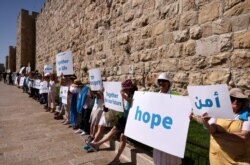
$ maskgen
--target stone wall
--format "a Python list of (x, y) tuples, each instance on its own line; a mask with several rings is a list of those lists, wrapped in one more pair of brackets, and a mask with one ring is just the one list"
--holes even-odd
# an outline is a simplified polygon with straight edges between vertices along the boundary
[(174, 82), (173, 88), (185, 94), (187, 85), (216, 84), (226, 83), (232, 86), (237, 86), (244, 89), (246, 93), (250, 94), (250, 26), (250, 0), (175, 0), (108, 0), (104, 1), (92, 0), (80, 0), (76, 1), (58, 0), (47, 0), (37, 19), (36, 26), (36, 68), (41, 71), (44, 64), (55, 64), (55, 55), (59, 52), (70, 49), (73, 53), (74, 70), (77, 76), (84, 77), (88, 76), (84, 71), (91, 68), (100, 67), (102, 71), (102, 75), (108, 80), (123, 80), (128, 77), (136, 80), (139, 86), (147, 89), (154, 86), (155, 78), (161, 72), (168, 72)]
[(9, 68), (12, 72), (16, 71), (16, 48), (13, 46), (9, 46), (9, 57), (8, 64)]
[(5, 67), (6, 71), (8, 68), (9, 70), (8, 61), (9, 56), (6, 56), (5, 59)]
[(16, 50), (16, 68), (18, 71), (21, 67), (22, 66), (28, 66), (29, 63), (32, 69), (35, 69), (35, 56), (36, 50), (35, 52), (36, 46), (36, 32), (35, 34), (36, 29), (35, 24), (35, 20), (38, 14), (39, 13), (33, 12), (32, 11), (31, 15), (29, 15), (29, 11), (22, 9), (18, 16), (17, 21), (17, 31)]

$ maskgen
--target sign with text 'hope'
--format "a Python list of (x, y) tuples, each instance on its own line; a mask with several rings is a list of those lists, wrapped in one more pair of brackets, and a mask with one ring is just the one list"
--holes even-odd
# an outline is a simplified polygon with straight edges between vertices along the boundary
[(232, 109), (229, 93), (227, 84), (220, 84), (222, 85), (217, 85), (197, 86), (189, 86), (187, 87), (191, 101), (191, 102), (193, 109), (193, 113), (200, 116), (205, 113), (208, 113), (208, 116), (216, 118), (234, 119), (234, 115)]
[(122, 88), (121, 87), (121, 82), (103, 82), (104, 88), (104, 99), (105, 107), (109, 108), (116, 111), (122, 112), (124, 111), (123, 108), (122, 98), (120, 92)]
[(66, 51), (64, 52), (58, 53), (56, 56), (56, 62), (57, 76), (60, 76), (61, 74), (66, 75), (70, 75), (74, 74), (73, 69), (72, 55), (71, 51)]
[(99, 68), (94, 68), (96, 69), (90, 69), (89, 72), (89, 77), (90, 87), (92, 91), (95, 91), (102, 90), (102, 83), (101, 72)]
[(140, 142), (162, 151), (179, 157), (183, 158), (185, 149), (187, 136), (189, 125), (189, 116), (191, 112), (191, 105), (188, 97), (182, 96), (176, 96), (167, 94), (148, 92), (142, 92), (136, 91), (133, 98), (133, 105), (130, 110), (125, 130), (125, 135)]

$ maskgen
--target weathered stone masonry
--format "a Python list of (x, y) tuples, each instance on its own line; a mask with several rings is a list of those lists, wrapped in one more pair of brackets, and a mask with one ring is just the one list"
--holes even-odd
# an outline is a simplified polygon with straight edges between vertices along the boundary
[(17, 30), (16, 49), (16, 68), (18, 71), (21, 67), (22, 66), (28, 66), (29, 63), (33, 71), (35, 69), (35, 65), (36, 43), (36, 35), (35, 30), (36, 32), (36, 27), (35, 20), (38, 14), (37, 12), (32, 12), (30, 16), (29, 13), (29, 11), (22, 9), (17, 19)]
[(77, 75), (83, 77), (87, 75), (84, 71), (87, 68), (101, 67), (103, 76), (110, 80), (123, 80), (128, 77), (133, 78), (137, 81), (139, 85), (146, 88), (151, 87), (157, 74), (164, 71), (169, 73), (174, 81), (174, 88), (182, 93), (186, 93), (186, 86), (189, 84), (210, 84), (227, 83), (231, 86), (237, 86), (246, 90), (246, 93), (250, 94), (250, 26), (250, 0), (244, 0), (167, 0), (109, 0), (105, 1), (93, 0), (75, 0), (71, 1), (63, 0), (48, 0), (45, 4), (37, 18), (36, 25), (36, 68), (42, 70), (44, 64), (50, 63), (55, 65), (55, 56), (58, 52), (70, 49), (73, 53), (74, 69)]
[(16, 71), (16, 47), (12, 46), (9, 46), (9, 54), (8, 67), (9, 67), (8, 70), (9, 68), (12, 72)]

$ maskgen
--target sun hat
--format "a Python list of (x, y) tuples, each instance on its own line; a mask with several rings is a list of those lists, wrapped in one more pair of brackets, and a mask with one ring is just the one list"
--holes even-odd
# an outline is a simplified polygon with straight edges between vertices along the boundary
[(165, 80), (169, 82), (171, 87), (172, 83), (171, 79), (168, 77), (168, 76), (166, 72), (163, 73), (159, 74), (158, 78), (157, 79), (157, 85), (159, 85), (158, 81), (161, 80)]
[(134, 86), (133, 82), (129, 79), (128, 79), (123, 82), (122, 83), (122, 89), (130, 89), (134, 88)]
[(248, 96), (244, 95), (242, 90), (239, 88), (233, 88), (229, 91), (230, 95), (231, 96), (237, 98), (244, 99), (248, 99)]
[(45, 73), (44, 77), (45, 75), (45, 77), (50, 76), (50, 73)]
[(82, 81), (77, 79), (73, 81), (75, 82), (72, 84), (72, 87), (82, 87), (83, 85), (83, 83), (81, 82)]

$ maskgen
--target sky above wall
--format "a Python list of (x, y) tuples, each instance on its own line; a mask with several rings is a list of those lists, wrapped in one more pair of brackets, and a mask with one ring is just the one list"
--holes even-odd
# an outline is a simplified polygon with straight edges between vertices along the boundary
[(39, 12), (43, 5), (46, 0), (0, 0), (0, 63), (4, 63), (5, 65), (5, 58), (9, 53), (9, 46), (16, 46), (16, 32), (17, 32), (16, 28), (17, 18), (21, 9), (23, 9), (28, 10), (31, 14), (31, 11)]

